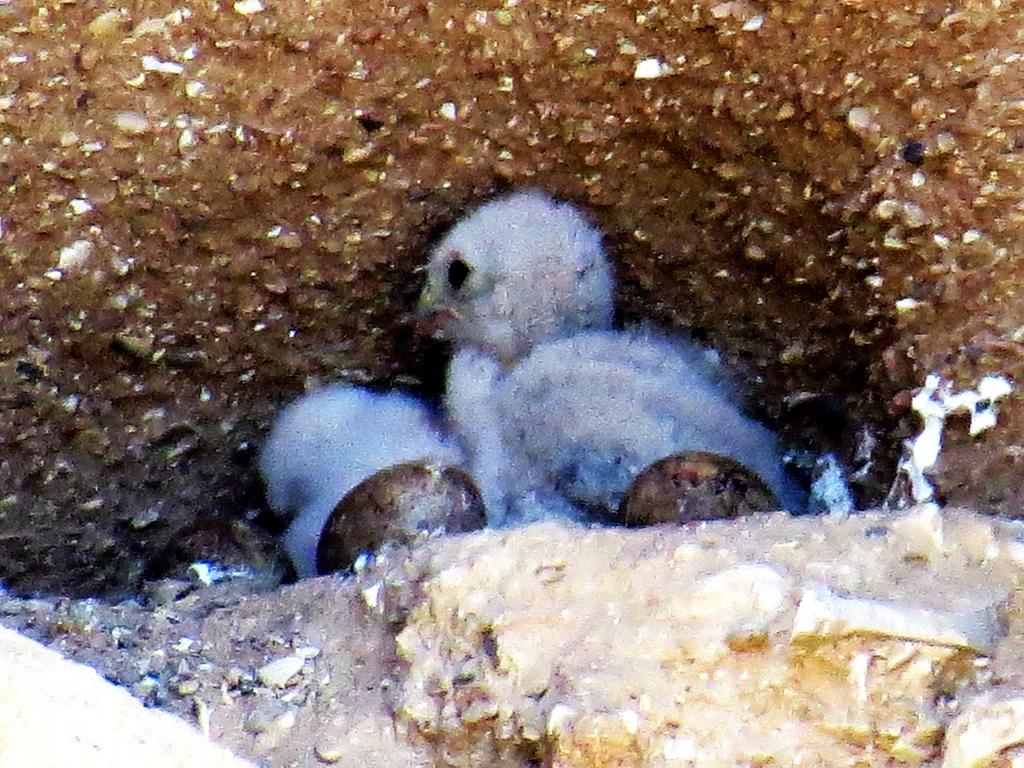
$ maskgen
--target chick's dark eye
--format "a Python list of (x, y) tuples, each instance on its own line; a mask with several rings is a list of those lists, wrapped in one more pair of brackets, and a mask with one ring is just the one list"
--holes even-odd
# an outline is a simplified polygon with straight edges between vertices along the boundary
[(447, 273), (447, 279), (450, 286), (455, 290), (460, 289), (463, 285), (471, 272), (471, 268), (461, 259), (456, 258), (449, 263)]

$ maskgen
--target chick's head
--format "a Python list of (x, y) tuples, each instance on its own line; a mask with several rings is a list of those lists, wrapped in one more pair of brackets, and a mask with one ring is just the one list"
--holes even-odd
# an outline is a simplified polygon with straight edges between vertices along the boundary
[(475, 348), (510, 365), (539, 343), (587, 329), (611, 327), (613, 308), (613, 274), (603, 248), (601, 235), (572, 204), (560, 202), (540, 192), (517, 192), (488, 202), (457, 223), (433, 250), (426, 269), (427, 281), (420, 299), (420, 314), (430, 317), (431, 330), (455, 343), (458, 348)]

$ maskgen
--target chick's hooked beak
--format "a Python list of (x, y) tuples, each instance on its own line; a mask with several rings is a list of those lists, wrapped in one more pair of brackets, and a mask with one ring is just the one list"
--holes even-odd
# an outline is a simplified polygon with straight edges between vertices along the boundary
[(412, 317), (414, 328), (417, 334), (435, 338), (446, 338), (446, 332), (454, 321), (458, 319), (458, 313), (452, 308), (442, 304), (441, 298), (428, 280), (419, 298), (416, 309)]

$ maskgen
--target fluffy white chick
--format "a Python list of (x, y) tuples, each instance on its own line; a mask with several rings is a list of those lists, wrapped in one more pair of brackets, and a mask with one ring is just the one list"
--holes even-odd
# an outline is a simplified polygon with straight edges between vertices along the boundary
[(427, 279), (420, 303), (422, 311), (433, 312), (444, 336), (453, 340), (457, 348), (473, 347), (509, 365), (541, 342), (591, 328), (610, 328), (613, 314), (613, 281), (611, 268), (604, 252), (601, 235), (575, 207), (536, 191), (521, 191), (491, 200), (457, 223), (435, 248), (426, 268)]
[(552, 515), (579, 519), (614, 514), (634, 477), (653, 462), (680, 451), (708, 451), (733, 458), (760, 476), (787, 510), (804, 512), (806, 497), (785, 471), (778, 441), (769, 430), (744, 415), (703, 350), (645, 332), (590, 331), (540, 344), (507, 373), (478, 353), (461, 351), (454, 359), (449, 374), (448, 406), (469, 450), (471, 470), (480, 487), (493, 524), (518, 523)]
[(283, 410), (276, 420), (261, 453), (259, 463), (271, 508), (280, 515), (294, 515), (282, 541), (300, 577), (316, 575), (316, 546), (325, 523), (334, 508), (347, 492), (377, 471), (404, 462), (421, 462), (458, 466), (463, 462), (462, 451), (435, 426), (432, 412), (422, 401), (400, 393), (379, 393), (340, 382), (302, 396)]
[(536, 192), (516, 193), (484, 205), (456, 225), (431, 254), (421, 306), (448, 317), (444, 333), (456, 343), (448, 374), (446, 407), (488, 509), (489, 522), (499, 525), (555, 516), (585, 519), (595, 510), (614, 511), (626, 487), (647, 464), (682, 450), (706, 450), (730, 456), (760, 475), (787, 508), (803, 512), (803, 495), (785, 474), (777, 441), (767, 429), (744, 416), (699, 349), (645, 333), (611, 331), (613, 276), (598, 233), (572, 206)]

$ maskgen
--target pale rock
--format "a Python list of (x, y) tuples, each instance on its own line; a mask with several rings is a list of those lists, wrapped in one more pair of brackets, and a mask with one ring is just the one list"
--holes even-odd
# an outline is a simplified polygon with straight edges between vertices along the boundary
[(268, 687), (281, 688), (285, 687), (302, 671), (305, 661), (297, 655), (288, 655), (275, 660), (261, 667), (257, 672), (257, 676), (262, 683)]
[(1024, 693), (1017, 690), (996, 694), (985, 694), (969, 702), (965, 710), (955, 718), (946, 731), (945, 746), (942, 768), (984, 768), (995, 765), (1000, 753), (1009, 748), (1024, 744)]

